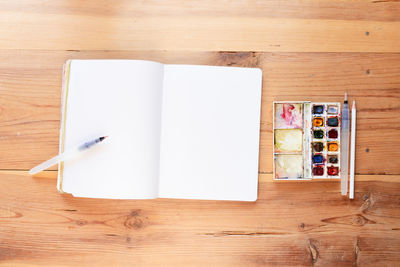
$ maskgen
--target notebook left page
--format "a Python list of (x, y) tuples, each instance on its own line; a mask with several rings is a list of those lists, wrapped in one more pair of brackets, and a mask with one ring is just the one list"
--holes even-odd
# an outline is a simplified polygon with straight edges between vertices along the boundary
[(81, 154), (77, 157), (60, 164), (58, 188), (61, 192), (71, 193), (75, 196), (85, 197), (125, 199), (144, 199), (157, 197), (160, 147), (161, 103), (161, 94), (163, 78), (163, 65), (155, 62), (135, 60), (71, 60), (67, 64), (64, 98), (65, 107), (62, 113), (62, 124), (60, 138), (60, 152), (64, 151), (100, 136), (110, 136), (102, 143)]

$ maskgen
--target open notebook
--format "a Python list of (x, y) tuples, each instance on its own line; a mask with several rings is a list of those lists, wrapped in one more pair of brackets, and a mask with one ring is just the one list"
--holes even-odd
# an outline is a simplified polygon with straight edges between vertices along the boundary
[(105, 135), (110, 137), (102, 143), (77, 157), (59, 164), (58, 187), (59, 191), (82, 197), (128, 199), (173, 198), (253, 201), (257, 198), (259, 138), (262, 77), (261, 69), (249, 68), (184, 65), (167, 65), (155, 62), (136, 60), (70, 60), (65, 63), (64, 73), (61, 130), (60, 131), (60, 153), (94, 138)]

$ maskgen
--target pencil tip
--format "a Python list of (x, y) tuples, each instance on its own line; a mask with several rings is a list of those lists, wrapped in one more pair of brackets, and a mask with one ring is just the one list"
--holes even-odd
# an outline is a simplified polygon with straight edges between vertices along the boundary
[(355, 100), (353, 100), (352, 108), (355, 108), (356, 106)]
[(345, 92), (345, 96), (344, 100), (347, 101), (347, 92)]

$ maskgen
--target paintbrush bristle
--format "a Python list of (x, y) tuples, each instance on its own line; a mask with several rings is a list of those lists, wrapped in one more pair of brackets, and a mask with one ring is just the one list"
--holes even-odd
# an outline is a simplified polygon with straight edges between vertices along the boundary
[(99, 138), (100, 142), (107, 138), (109, 136), (103, 136)]

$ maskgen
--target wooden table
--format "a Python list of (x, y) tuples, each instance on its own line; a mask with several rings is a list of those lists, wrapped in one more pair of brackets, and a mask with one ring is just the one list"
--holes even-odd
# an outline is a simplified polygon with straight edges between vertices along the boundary
[[(329, 1), (306, 0), (302, 1), (184, 1), (180, 0), (162, 1), (37, 1), (0, 1), (0, 265), (57, 265), (222, 266), (286, 265), (347, 266), (400, 266), (400, 1), (333, 0)], [(33, 178), (27, 174), (27, 170), (57, 153), (62, 63), (71, 58), (149, 59), (169, 63), (180, 63), (259, 67), (263, 69), (263, 87), (259, 179), (259, 199), (254, 203), (160, 199), (141, 201), (79, 199), (56, 192), (56, 168)], [(342, 101), (345, 90), (358, 102), (358, 118), (355, 199), (351, 200), (340, 196), (340, 182), (272, 182), (272, 100)]]

